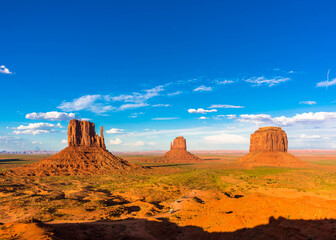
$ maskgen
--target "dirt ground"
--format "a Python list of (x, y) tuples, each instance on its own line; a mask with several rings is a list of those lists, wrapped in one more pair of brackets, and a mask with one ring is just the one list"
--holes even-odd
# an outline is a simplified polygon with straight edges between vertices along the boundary
[(238, 169), (235, 162), (242, 154), (215, 154), (199, 155), (205, 162), (194, 164), (164, 164), (156, 161), (159, 156), (134, 155), (121, 157), (131, 162), (150, 168), (146, 171), (139, 173), (87, 176), (19, 177), (9, 177), (1, 174), (13, 167), (38, 161), (41, 157), (13, 155), (0, 155), (0, 235), (0, 239), (336, 239), (336, 155), (328, 154), (310, 154), (300, 153), (295, 156), (309, 163), (303, 168), (281, 168), (261, 167), (250, 169)]

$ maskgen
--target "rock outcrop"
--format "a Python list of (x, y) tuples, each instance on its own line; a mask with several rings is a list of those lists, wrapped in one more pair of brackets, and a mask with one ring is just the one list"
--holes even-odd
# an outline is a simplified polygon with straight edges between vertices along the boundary
[(141, 169), (141, 167), (130, 163), (123, 159), (112, 154), (106, 149), (103, 134), (103, 130), (102, 126), (100, 136), (96, 135), (94, 123), (88, 121), (70, 120), (68, 128), (68, 147), (56, 154), (50, 157), (33, 164), (24, 167), (20, 167), (10, 170), (9, 174), (13, 175), (34, 176), (74, 175), (88, 175), (99, 174), (126, 173)]
[(288, 147), (288, 143), (287, 136), (284, 130), (283, 130), (279, 127), (263, 127), (251, 134), (250, 143), (250, 152), (259, 152), (263, 151), (272, 152), (287, 152)]
[(187, 150), (186, 143), (186, 139), (182, 136), (178, 136), (180, 137), (176, 137), (173, 141), (172, 143), (171, 141), (170, 150), (175, 149), (181, 149), (186, 151)]
[(103, 127), (101, 127), (101, 135), (100, 137), (96, 134), (95, 129), (95, 124), (91, 122), (87, 121), (81, 121), (74, 119), (69, 122), (68, 131), (68, 146), (85, 146), (90, 147), (94, 146), (99, 147), (106, 149), (105, 143), (104, 142), (103, 131)]
[(168, 162), (183, 163), (202, 162), (203, 160), (199, 158), (187, 151), (186, 140), (183, 136), (178, 136), (180, 137), (175, 138), (173, 142), (171, 142), (170, 149), (164, 156), (163, 158), (163, 162)]
[(303, 161), (288, 153), (288, 141), (287, 136), (284, 130), (279, 127), (263, 127), (258, 129), (255, 133), (251, 134), (250, 141), (250, 149), (248, 154), (238, 159), (238, 163), (245, 167), (266, 166), (289, 167), (300, 167), (305, 164)]

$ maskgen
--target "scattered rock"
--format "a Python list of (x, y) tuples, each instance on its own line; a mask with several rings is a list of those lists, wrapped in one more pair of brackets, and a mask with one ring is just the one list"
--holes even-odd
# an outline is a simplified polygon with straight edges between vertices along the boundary
[(60, 200), (65, 199), (65, 193), (61, 191), (57, 192), (55, 192), (49, 195), (48, 198), (50, 200)]
[(201, 199), (195, 196), (194, 198), (193, 196), (193, 200), (197, 202), (198, 203), (204, 204), (204, 201)]

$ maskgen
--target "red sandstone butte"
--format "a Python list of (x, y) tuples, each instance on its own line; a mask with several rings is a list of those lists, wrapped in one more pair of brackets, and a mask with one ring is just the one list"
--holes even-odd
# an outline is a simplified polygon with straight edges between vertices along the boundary
[(140, 169), (142, 168), (110, 153), (106, 148), (103, 135), (103, 129), (101, 126), (101, 134), (99, 137), (95, 131), (95, 124), (88, 121), (81, 121), (73, 119), (69, 122), (68, 131), (68, 147), (56, 154), (50, 157), (33, 164), (24, 167), (20, 167), (10, 170), (9, 174), (15, 175), (34, 176), (74, 175), (88, 175), (99, 174), (122, 173), (132, 172), (134, 170)]
[(266, 166), (287, 167), (300, 167), (305, 164), (303, 161), (288, 153), (288, 141), (287, 136), (284, 130), (279, 127), (263, 127), (258, 129), (255, 133), (251, 134), (250, 141), (250, 149), (248, 154), (242, 157), (237, 160), (240, 164), (246, 167)]
[(183, 163), (202, 162), (203, 160), (199, 158), (187, 151), (186, 140), (184, 137), (180, 136), (176, 138), (175, 138), (173, 142), (171, 143), (170, 150), (165, 154), (163, 158), (163, 162), (170, 162)]
[(68, 146), (85, 146), (89, 147), (93, 146), (100, 147), (105, 149), (106, 147), (105, 146), (103, 134), (103, 127), (101, 127), (101, 135), (100, 137), (96, 134), (95, 129), (95, 124), (91, 122), (87, 121), (81, 121), (74, 119), (69, 122), (68, 129)]

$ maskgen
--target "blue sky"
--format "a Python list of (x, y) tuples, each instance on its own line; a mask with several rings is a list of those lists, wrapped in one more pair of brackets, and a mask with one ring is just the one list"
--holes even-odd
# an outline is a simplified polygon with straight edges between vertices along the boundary
[(336, 5), (334, 1), (97, 1), (1, 1), (0, 71), (1, 95), (0, 150), (22, 150), (33, 149), (60, 150), (66, 146), (65, 140), (68, 120), (72, 118), (91, 119), (98, 127), (103, 125), (108, 149), (116, 151), (163, 150), (169, 148), (169, 142), (179, 135), (186, 136), (189, 150), (248, 149), (250, 133), (263, 126), (281, 126), (288, 133), (290, 149), (327, 148), (336, 150), (336, 54), (335, 47), (336, 37), (334, 12)]

